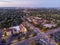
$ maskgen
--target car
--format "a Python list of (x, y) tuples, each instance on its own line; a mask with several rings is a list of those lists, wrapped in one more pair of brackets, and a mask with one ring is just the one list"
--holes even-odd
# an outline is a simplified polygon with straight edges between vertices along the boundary
[(46, 41), (43, 40), (45, 39), (41, 39), (39, 40), (45, 43)]

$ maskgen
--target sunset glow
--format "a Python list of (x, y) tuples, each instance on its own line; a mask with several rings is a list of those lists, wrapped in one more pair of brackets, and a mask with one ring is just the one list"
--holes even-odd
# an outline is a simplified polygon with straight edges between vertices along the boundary
[(0, 0), (0, 7), (60, 7), (60, 0)]

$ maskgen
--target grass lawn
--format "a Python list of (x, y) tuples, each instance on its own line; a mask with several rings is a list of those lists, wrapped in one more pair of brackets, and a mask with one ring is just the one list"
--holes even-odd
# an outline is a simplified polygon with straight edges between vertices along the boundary
[(58, 34), (58, 38), (60, 39), (60, 34)]

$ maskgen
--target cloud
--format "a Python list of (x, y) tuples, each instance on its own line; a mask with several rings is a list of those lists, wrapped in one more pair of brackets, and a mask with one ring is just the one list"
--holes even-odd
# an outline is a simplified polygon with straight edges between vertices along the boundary
[(21, 1), (19, 2), (0, 2), (0, 6), (3, 7), (7, 6), (10, 7), (12, 6), (17, 7), (26, 7), (31, 6), (36, 4), (32, 2), (29, 2)]
[(22, 2), (20, 1), (29, 2), (34, 2), (38, 0), (0, 0), (0, 2)]
[(39, 5), (39, 1), (35, 0), (37, 1), (31, 0), (0, 0), (0, 7), (6, 7), (4, 6), (9, 7), (32, 7), (37, 5), (38, 3)]
[(0, 0), (0, 7), (60, 7), (60, 0)]

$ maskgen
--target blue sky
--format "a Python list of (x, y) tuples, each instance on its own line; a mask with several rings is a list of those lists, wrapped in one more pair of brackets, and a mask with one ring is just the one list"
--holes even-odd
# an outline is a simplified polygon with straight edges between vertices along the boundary
[(60, 0), (0, 0), (0, 7), (60, 7)]

